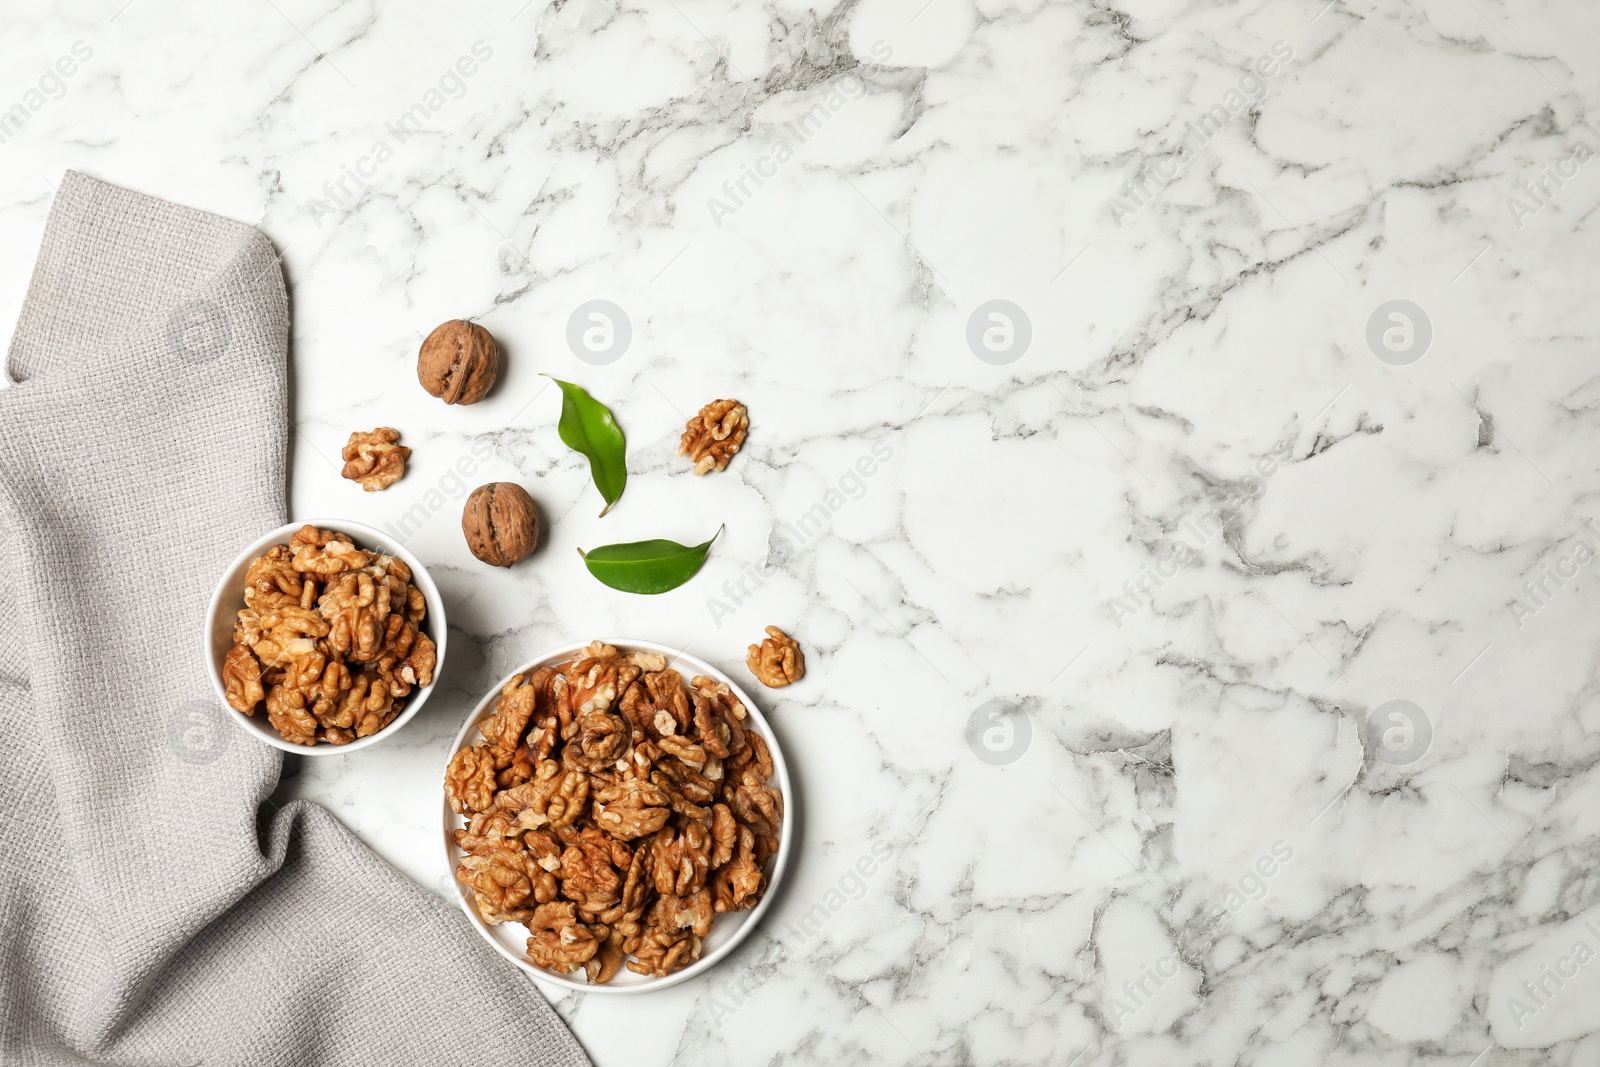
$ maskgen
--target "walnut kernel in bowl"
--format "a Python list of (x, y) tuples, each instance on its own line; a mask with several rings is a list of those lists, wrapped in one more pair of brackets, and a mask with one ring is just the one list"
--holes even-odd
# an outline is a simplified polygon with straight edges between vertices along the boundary
[(281, 738), (296, 745), (345, 745), (383, 730), (401, 713), (414, 689), (431, 685), (437, 661), (437, 647), (423, 628), (428, 612), (423, 590), (413, 583), (412, 567), (395, 556), (360, 548), (347, 533), (304, 525), (284, 543), (272, 545), (251, 561), (244, 575), (244, 606), (235, 616), (232, 647), (222, 661), (221, 678), (229, 707), (252, 718), (264, 704), (267, 720)]

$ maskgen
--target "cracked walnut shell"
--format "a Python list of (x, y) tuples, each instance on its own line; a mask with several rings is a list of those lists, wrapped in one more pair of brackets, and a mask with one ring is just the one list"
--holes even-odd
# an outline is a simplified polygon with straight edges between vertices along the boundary
[(451, 320), (434, 329), (424, 341), (419, 352), (418, 377), (421, 384), (430, 394), (450, 404), (473, 404), (483, 399), (493, 386), (498, 376), (500, 353), (494, 338), (480, 325), (464, 320)]
[(768, 637), (758, 644), (750, 645), (747, 652), (747, 665), (753, 674), (768, 688), (781, 688), (801, 679), (804, 674), (804, 656), (798, 644), (777, 627), (768, 626), (764, 629)]
[(381, 491), (403, 477), (411, 449), (398, 444), (400, 432), (390, 427), (379, 427), (369, 432), (353, 431), (341, 454), (345, 462), (342, 472), (343, 478), (358, 482), (366, 492)]
[(706, 404), (698, 414), (689, 420), (680, 440), (679, 454), (689, 456), (694, 465), (694, 473), (701, 476), (713, 469), (720, 471), (725, 470), (730, 460), (740, 449), (747, 435), (749, 420), (746, 406), (736, 400), (720, 399)]

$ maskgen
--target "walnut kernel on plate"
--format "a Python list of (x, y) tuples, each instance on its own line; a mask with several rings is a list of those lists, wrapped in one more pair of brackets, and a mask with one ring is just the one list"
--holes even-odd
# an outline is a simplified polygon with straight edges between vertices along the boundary
[(773, 897), (787, 863), (792, 827), (788, 773), (771, 729), (738, 687), (709, 664), (662, 646), (632, 640), (565, 646), (522, 666), (483, 699), (456, 738), (446, 772), (443, 845), (461, 901), (476, 929), (504, 956), (544, 981), (597, 993), (631, 993), (673, 985), (713, 965), (752, 929)]
[(217, 695), (230, 719), (276, 748), (310, 755), (344, 754), (377, 743), (414, 715), (429, 696), (444, 655), (446, 620), (437, 589), (416, 558), (375, 530), (341, 519), (288, 524), (263, 536), (239, 555), (217, 584), (207, 618), (208, 665)]

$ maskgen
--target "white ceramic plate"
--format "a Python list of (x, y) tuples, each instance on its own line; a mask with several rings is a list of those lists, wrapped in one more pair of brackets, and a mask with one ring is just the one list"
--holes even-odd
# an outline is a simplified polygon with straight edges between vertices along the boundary
[(508, 673), (487, 694), (469, 716), (456, 737), (440, 773), (444, 856), (450, 883), (455, 886), (457, 898), (476, 930), (503, 956), (541, 981), (572, 990), (602, 994), (634, 994), (668, 988), (704, 973), (725, 957), (753, 930), (777, 894), (790, 854), (794, 819), (793, 796), (785, 760), (779, 742), (757, 707), (739, 685), (709, 663), (675, 649), (643, 640), (606, 638), (602, 642), (624, 651), (662, 654), (687, 680), (699, 674), (728, 684), (747, 711), (746, 728), (756, 730), (766, 743), (774, 763), (774, 779), (783, 796), (783, 815), (778, 852), (769, 859), (766, 873), (768, 882), (760, 901), (752, 910), (715, 915), (709, 936), (704, 940), (702, 959), (666, 977), (641, 976), (625, 968), (607, 984), (589, 984), (580, 971), (561, 976), (534, 964), (525, 956), (527, 930), (521, 923), (485, 924), (468, 897), (469, 891), (452, 876), (464, 854), (453, 844), (453, 831), (466, 825), (443, 796), (444, 770), (458, 750), (482, 739), (476, 726), (491, 714), (502, 690), (512, 677), (566, 661), (574, 652), (587, 647), (588, 642), (571, 644), (550, 651)]
[[(345, 755), (379, 743), (395, 733), (421, 709), (441, 677), (446, 659), (447, 619), (437, 588), (420, 561), (395, 540), (370, 527), (339, 519), (314, 518), (285, 525), (265, 535), (241, 552), (219, 581), (212, 596), (203, 635), (207, 669), (221, 705), (234, 722), (261, 741), (285, 751), (308, 756)], [(272, 546), (287, 543), (297, 530), (307, 525), (347, 534), (359, 547), (397, 557), (411, 569), (413, 584), (423, 592), (428, 612), (422, 626), (438, 649), (433, 683), (413, 690), (400, 714), (383, 730), (345, 745), (321, 743), (309, 747), (284, 740), (267, 720), (264, 708), (253, 717), (244, 715), (228, 706), (221, 668), (230, 648), (237, 614), (245, 606), (243, 596), (245, 577), (251, 563)]]

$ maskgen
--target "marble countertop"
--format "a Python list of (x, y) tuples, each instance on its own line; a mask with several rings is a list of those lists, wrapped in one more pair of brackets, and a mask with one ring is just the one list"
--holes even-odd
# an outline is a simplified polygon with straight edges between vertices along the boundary
[[(420, 4), (7, 0), (0, 80), (0, 327), (14, 322), (53, 190), (66, 167), (260, 225), (282, 252), (294, 310), (294, 516), (338, 515), (395, 531), (432, 569), (450, 610), (451, 656), (440, 693), (389, 745), (290, 768), (282, 792), (322, 801), (380, 853), (434, 891), (449, 892), (438, 845), (441, 761), (463, 715), (504, 670), (552, 646), (590, 637), (648, 637), (741, 672), (744, 646), (776, 623), (807, 649), (805, 681), (760, 695), (796, 775), (801, 851), (763, 929), (707, 978), (644, 997), (551, 996), (598, 1064), (1583, 1064), (1600, 1057), (1600, 677), (1596, 676), (1600, 303), (1592, 299), (1600, 180), (1600, 8), (1585, 3), (1079, 0), (772, 0), (495, 0), (448, 14)], [(447, 409), (415, 385), (417, 343), (440, 320), (471, 316), (501, 338), (509, 370), (484, 404)], [(627, 495), (603, 520), (583, 462), (556, 439), (557, 394), (542, 372), (578, 381), (613, 407), (632, 445)], [(658, 535), (692, 543), (727, 528), (694, 582), (662, 597), (634, 598), (596, 585), (573, 549)], [(496, 478), (524, 484), (546, 522), (537, 555), (506, 573), (471, 559), (457, 522), (466, 491)], [(749, 405), (750, 440), (726, 473), (695, 479), (674, 452), (686, 416), (721, 395)], [(372, 496), (337, 477), (337, 451), (352, 429), (395, 425), (415, 452), (405, 480)]]

